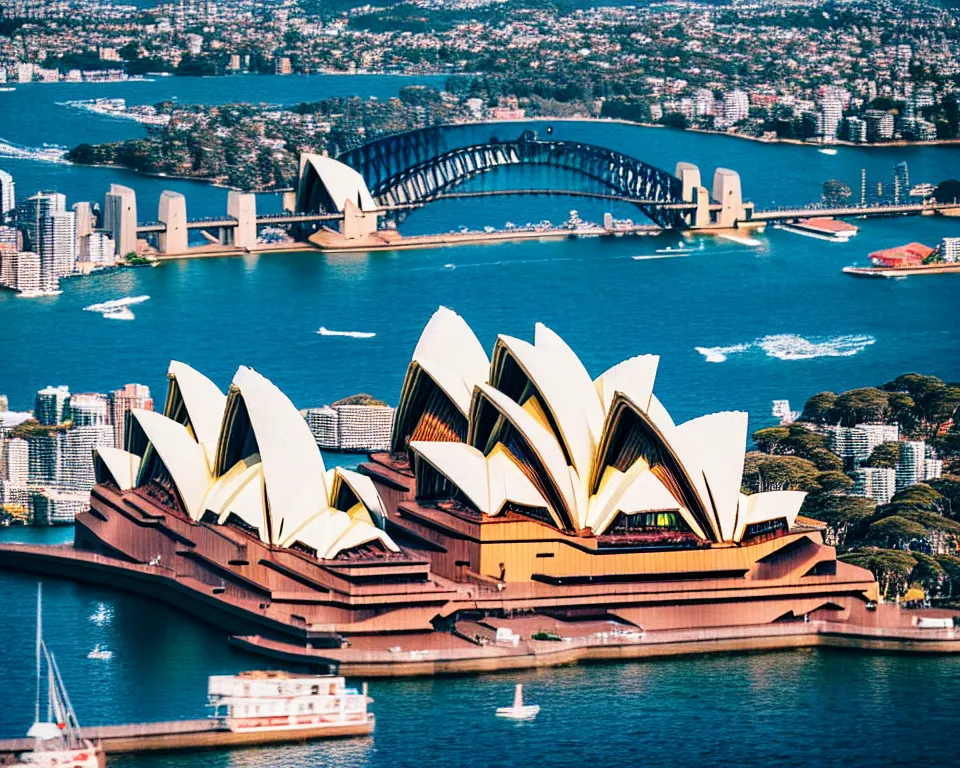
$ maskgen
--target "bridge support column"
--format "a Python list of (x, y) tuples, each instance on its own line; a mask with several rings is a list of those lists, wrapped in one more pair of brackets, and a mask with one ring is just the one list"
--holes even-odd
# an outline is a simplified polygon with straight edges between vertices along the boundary
[(344, 203), (343, 216), (340, 230), (345, 239), (357, 239), (377, 233), (377, 221), (378, 217), (376, 212), (364, 212), (348, 198)]
[(710, 225), (710, 199), (708, 191), (702, 184), (701, 174), (697, 165), (685, 162), (679, 162), (676, 167), (675, 174), (682, 184), (682, 198), (684, 202), (697, 204), (696, 210), (686, 214), (687, 224), (693, 228), (702, 228)]
[(162, 192), (159, 203), (158, 220), (165, 225), (165, 230), (158, 234), (158, 249), (162, 254), (173, 253), (185, 253), (188, 247), (186, 201), (184, 195), (168, 190)]
[(117, 257), (122, 258), (129, 254), (137, 252), (138, 235), (137, 230), (137, 208), (135, 191), (131, 188), (116, 184), (112, 184), (109, 191), (105, 196), (104, 213), (104, 228), (109, 231), (115, 243)]
[(728, 169), (718, 168), (715, 173), (713, 183), (713, 198), (722, 206), (717, 216), (716, 224), (725, 228), (735, 227), (738, 221), (744, 221), (747, 217), (746, 209), (743, 203), (741, 180), (738, 173)]
[(233, 246), (250, 250), (255, 247), (257, 240), (256, 209), (256, 195), (249, 193), (242, 193), (230, 190), (228, 197), (227, 214), (238, 221), (233, 234)]

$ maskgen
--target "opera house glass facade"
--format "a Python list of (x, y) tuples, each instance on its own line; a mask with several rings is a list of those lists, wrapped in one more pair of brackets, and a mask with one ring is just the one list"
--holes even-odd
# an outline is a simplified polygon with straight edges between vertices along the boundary
[[(490, 668), (508, 658), (521, 667), (516, 645), (502, 648), (486, 634), (508, 626), (516, 638), (531, 633), (587, 646), (597, 623), (628, 635), (734, 628), (745, 633), (812, 618), (857, 624), (877, 590), (870, 572), (839, 562), (822, 537), (823, 524), (799, 515), (804, 495), (793, 491), (745, 494), (740, 490), (749, 422), (745, 412), (718, 412), (676, 425), (654, 392), (658, 357), (641, 354), (593, 377), (559, 335), (538, 323), (531, 341), (500, 335), (488, 351), (458, 314), (441, 307), (428, 322), (414, 351), (399, 398), (390, 452), (372, 455), (357, 470), (327, 469), (308, 427), (291, 401), (261, 374), (242, 366), (226, 391), (179, 361), (170, 364), (165, 413), (131, 412), (124, 448), (100, 450), (90, 512), (78, 518), (76, 546), (136, 582), (136, 588), (196, 612), (227, 630), (238, 644), (282, 658), (321, 660), (371, 674), (429, 658), (432, 671)], [(421, 656), (407, 659), (408, 644)]]

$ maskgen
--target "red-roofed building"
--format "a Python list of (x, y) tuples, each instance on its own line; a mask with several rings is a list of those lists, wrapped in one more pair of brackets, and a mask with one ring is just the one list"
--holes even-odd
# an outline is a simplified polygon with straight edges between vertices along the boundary
[(903, 267), (919, 265), (934, 252), (934, 249), (917, 242), (870, 253), (870, 259), (874, 266), (881, 267)]

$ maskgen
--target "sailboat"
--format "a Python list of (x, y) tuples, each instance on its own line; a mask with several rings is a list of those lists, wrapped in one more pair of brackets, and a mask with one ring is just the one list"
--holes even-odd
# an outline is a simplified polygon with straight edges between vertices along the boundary
[(514, 720), (531, 720), (535, 718), (540, 710), (540, 705), (524, 705), (523, 698), (522, 684), (517, 684), (515, 690), (514, 702), (512, 706), (508, 707), (501, 707), (496, 710), (496, 716)]
[[(101, 747), (82, 737), (76, 715), (65, 688), (53, 654), (49, 651), (42, 637), (42, 586), (38, 584), (37, 607), (36, 662), (37, 680), (36, 705), (34, 723), (27, 732), (27, 737), (35, 740), (32, 751), (21, 753), (11, 765), (15, 767), (50, 768), (67, 765), (73, 768), (103, 768), (105, 764), (104, 752)], [(42, 710), (46, 698), (46, 713)]]

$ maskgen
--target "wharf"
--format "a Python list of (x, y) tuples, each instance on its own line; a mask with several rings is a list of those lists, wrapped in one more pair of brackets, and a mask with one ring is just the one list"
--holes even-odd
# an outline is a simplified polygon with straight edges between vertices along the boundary
[(587, 226), (574, 229), (555, 227), (532, 230), (524, 229), (500, 230), (492, 232), (465, 232), (428, 235), (418, 235), (404, 236), (394, 230), (381, 230), (368, 235), (348, 239), (338, 232), (325, 228), (312, 235), (309, 240), (320, 252), (333, 254), (346, 253), (405, 250), (474, 244), (487, 244), (501, 242), (535, 240), (550, 240), (589, 237), (603, 237), (629, 235), (656, 235), (662, 232), (661, 228), (651, 225), (635, 225), (608, 229), (598, 226)]
[(901, 267), (843, 267), (843, 273), (857, 277), (870, 277), (895, 278), (922, 275), (949, 274), (960, 274), (960, 262), (956, 263), (935, 264)]
[[(373, 733), (375, 721), (371, 713), (367, 721), (296, 729), (244, 732), (233, 732), (218, 719), (204, 719), (87, 727), (81, 729), (82, 737), (96, 743), (100, 743), (107, 754), (240, 747), (311, 741), (320, 739), (368, 736)], [(33, 749), (33, 738), (0, 739), (0, 758)]]

